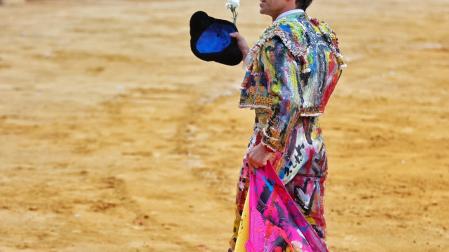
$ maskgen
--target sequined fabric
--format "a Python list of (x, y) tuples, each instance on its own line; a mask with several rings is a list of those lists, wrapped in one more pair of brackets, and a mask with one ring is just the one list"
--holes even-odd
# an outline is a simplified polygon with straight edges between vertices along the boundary
[(286, 137), (293, 126), (289, 124), (294, 122), (301, 116), (317, 116), (323, 113), (331, 95), (342, 73), (342, 69), (345, 65), (338, 46), (338, 40), (335, 34), (328, 25), (324, 22), (309, 18), (306, 13), (302, 12), (288, 15), (276, 21), (266, 29), (260, 39), (250, 51), (246, 59), (247, 69), (242, 83), (239, 107), (243, 108), (266, 109), (271, 112), (263, 143), (274, 150), (282, 151), (286, 144)]

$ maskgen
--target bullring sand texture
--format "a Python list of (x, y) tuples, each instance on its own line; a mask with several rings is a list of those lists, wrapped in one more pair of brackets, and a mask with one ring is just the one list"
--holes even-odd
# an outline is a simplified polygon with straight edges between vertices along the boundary
[[(216, 17), (230, 19), (230, 13), (224, 9), (224, 1), (206, 0), (160, 0), (148, 1), (94, 0), (88, 1), (35, 1), (6, 4), (0, 8), (0, 144), (0, 251), (225, 251), (232, 229), (235, 187), (242, 159), (252, 129), (253, 111), (238, 109), (238, 87), (243, 75), (241, 66), (231, 67), (198, 61), (189, 50), (188, 20), (194, 11), (201, 9)], [(329, 174), (325, 199), (329, 246), (332, 251), (449, 251), (449, 156), (449, 97), (448, 88), (449, 28), (449, 4), (446, 0), (406, 1), (327, 0), (314, 2), (308, 14), (327, 21), (336, 30), (348, 65), (321, 121), (329, 156)], [(271, 20), (258, 15), (258, 1), (243, 1), (238, 22), (242, 33), (252, 44)]]

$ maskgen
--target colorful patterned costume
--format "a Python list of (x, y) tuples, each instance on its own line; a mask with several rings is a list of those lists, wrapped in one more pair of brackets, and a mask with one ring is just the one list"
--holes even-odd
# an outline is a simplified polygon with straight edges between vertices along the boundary
[[(276, 20), (271, 26), (266, 29), (260, 39), (252, 49), (246, 59), (247, 70), (242, 85), (240, 103), (240, 107), (254, 109), (256, 115), (253, 135), (248, 146), (248, 151), (254, 146), (261, 142), (276, 152), (276, 158), (273, 167), (290, 195), (323, 242), (325, 238), (325, 224), (323, 207), (324, 185), (327, 173), (327, 162), (326, 151), (318, 121), (319, 115), (323, 113), (326, 105), (340, 77), (344, 64), (338, 48), (338, 41), (335, 34), (326, 23), (314, 19), (310, 19), (305, 12), (296, 12)], [(250, 170), (245, 155), (237, 188), (236, 205), (236, 216), (234, 228), (234, 234), (230, 242), (231, 248), (228, 250), (233, 252), (249, 184)]]

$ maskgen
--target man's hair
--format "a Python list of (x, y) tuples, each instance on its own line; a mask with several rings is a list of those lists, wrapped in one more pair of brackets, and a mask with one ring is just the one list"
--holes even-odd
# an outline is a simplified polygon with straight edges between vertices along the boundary
[(296, 0), (296, 8), (301, 9), (305, 11), (309, 6), (312, 2), (314, 0)]

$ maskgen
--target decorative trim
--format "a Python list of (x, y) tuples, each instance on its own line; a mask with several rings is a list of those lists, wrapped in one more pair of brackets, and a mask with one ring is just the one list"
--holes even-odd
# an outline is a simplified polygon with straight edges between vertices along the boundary
[[(277, 136), (270, 136), (267, 132), (267, 128), (263, 128), (262, 131), (262, 132), (264, 135), (265, 136), (268, 138), (272, 139), (274, 141), (278, 141), (280, 140), (279, 136), (280, 138), (280, 135), (278, 131), (274, 131), (276, 135)], [(270, 132), (273, 132), (273, 130), (270, 130)], [(271, 126), (270, 128), (272, 128)]]
[(276, 141), (267, 137), (268, 136), (263, 135), (261, 142), (263, 144), (274, 151), (275, 152), (277, 151), (282, 152), (282, 149), (283, 147), (279, 141)]
[[(295, 45), (288, 36), (285, 31), (280, 28), (280, 25), (288, 23), (286, 18), (282, 18), (272, 23), (272, 25), (267, 28), (259, 39), (252, 48), (251, 48), (244, 61), (247, 70), (249, 70), (254, 60), (260, 51), (264, 43), (265, 43), (270, 39), (277, 36), (281, 39), (283, 43), (288, 49), (296, 58), (301, 60), (302, 66), (302, 72), (307, 73), (311, 71), (307, 60), (305, 56), (308, 55), (308, 50), (309, 50), (307, 45)], [(327, 23), (314, 18), (310, 19), (305, 12), (304, 17), (315, 27), (320, 31), (320, 33), (327, 37), (331, 40), (329, 45), (331, 49), (336, 56), (340, 68), (346, 68), (347, 66), (344, 62), (343, 56), (341, 54), (338, 47), (338, 40), (335, 34), (329, 27)], [(298, 20), (297, 22), (302, 28), (304, 32), (308, 29), (300, 22)], [(324, 32), (320, 26), (325, 26), (330, 32)]]
[(300, 112), (300, 115), (310, 116), (315, 115), (319, 115), (323, 113), (324, 112), (320, 110), (318, 106), (313, 107), (301, 108), (299, 112)]
[(264, 105), (248, 104), (239, 104), (239, 108), (247, 108), (254, 109), (259, 108), (270, 109), (272, 108)]

